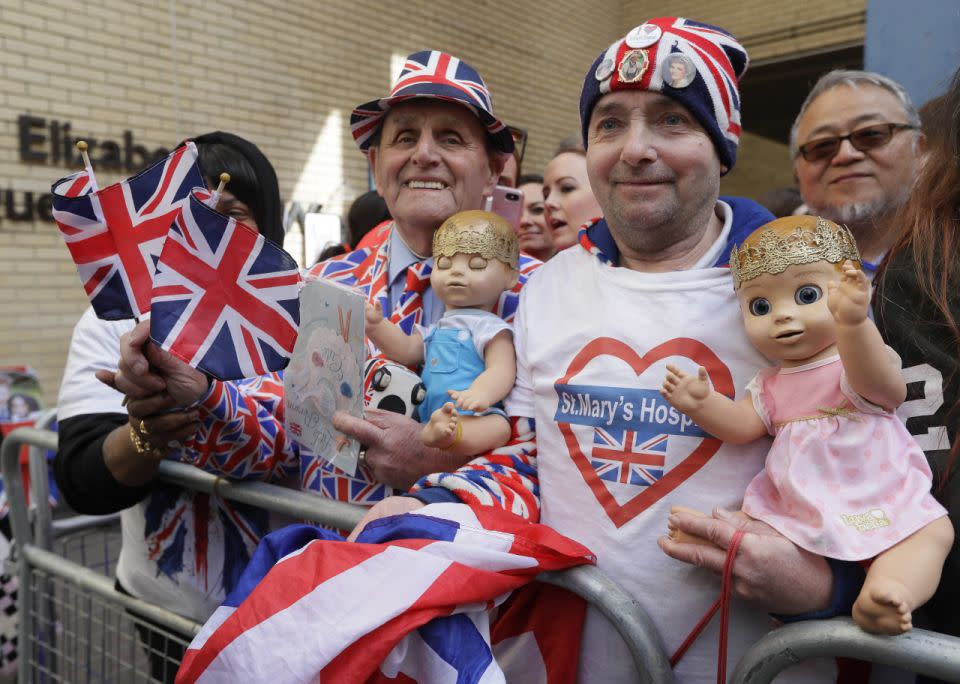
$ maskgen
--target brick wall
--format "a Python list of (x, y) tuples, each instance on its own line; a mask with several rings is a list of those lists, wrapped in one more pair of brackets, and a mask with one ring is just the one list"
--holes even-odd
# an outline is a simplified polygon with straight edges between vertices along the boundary
[(671, 0), (668, 11), (663, 3), (653, 0), (625, 0), (623, 12), (625, 27), (635, 26), (651, 16), (661, 16), (667, 11), (673, 16), (681, 16), (721, 26), (735, 35), (744, 45), (754, 63), (779, 57), (855, 43), (863, 43), (866, 0), (806, 0), (802, 2), (771, 2), (767, 0)]
[[(184, 137), (216, 129), (232, 131), (256, 142), (276, 166), (284, 199), (306, 205), (320, 202), (335, 213), (367, 187), (366, 164), (349, 135), (349, 113), (352, 106), (387, 92), (394, 57), (427, 47), (453, 51), (479, 69), (492, 89), (496, 110), (503, 118), (530, 131), (525, 168), (540, 171), (557, 141), (577, 129), (577, 100), (583, 73), (597, 53), (622, 32), (622, 1), (557, 0), (548, 6), (531, 3), (463, 3), (458, 0), (413, 0), (403, 3), (236, 0), (230, 3), (91, 0), (80, 6), (70, 0), (4, 0), (0, 8), (0, 316), (0, 365), (26, 364), (38, 370), (47, 404), (54, 404), (72, 327), (87, 303), (56, 226), (40, 220), (16, 221), (7, 219), (7, 189), (12, 191), (15, 211), (23, 211), (27, 192), (36, 200), (54, 180), (79, 167), (50, 162), (24, 163), (19, 155), (17, 117), (24, 114), (71, 124), (73, 135), (120, 142), (126, 129), (147, 149), (168, 148)], [(287, 249), (299, 256), (302, 238), (289, 234)], [(127, 175), (99, 170), (101, 186)]]

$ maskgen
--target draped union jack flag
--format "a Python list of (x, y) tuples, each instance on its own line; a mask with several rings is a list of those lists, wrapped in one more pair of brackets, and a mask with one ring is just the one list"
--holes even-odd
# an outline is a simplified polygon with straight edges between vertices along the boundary
[(88, 169), (53, 183), (53, 214), (79, 272), (84, 287), (98, 316), (108, 320), (137, 318), (149, 311), (155, 263), (172, 222), (183, 206), (192, 188), (205, 184), (197, 162), (197, 152), (193, 142), (188, 142), (160, 161), (129, 179), (97, 191)]
[[(411, 515), (388, 517), (366, 527), (355, 543), (344, 543), (337, 534), (308, 525), (290, 525), (267, 536), (256, 551), (235, 589), (209, 619), (188, 648), (176, 679), (177, 683), (256, 682), (392, 682), (410, 684), (481, 684), (510, 681), (574, 684), (585, 608), (581, 599), (557, 588), (540, 589), (531, 582), (540, 572), (561, 570), (596, 562), (588, 549), (544, 526), (529, 523), (503, 511), (435, 503)], [(309, 631), (311, 648), (304, 648), (304, 627)]]
[(622, 430), (616, 433), (609, 432), (601, 428), (594, 428), (594, 444), (590, 461), (601, 480), (646, 487), (653, 484), (663, 476), (668, 435), (662, 434), (647, 438), (636, 431)]
[(299, 323), (299, 269), (290, 255), (248, 227), (208, 207), (195, 192), (183, 212), (171, 227), (157, 266), (151, 309), (151, 337), (155, 343), (197, 368), (219, 379), (235, 379), (257, 376), (284, 368), (292, 353)]

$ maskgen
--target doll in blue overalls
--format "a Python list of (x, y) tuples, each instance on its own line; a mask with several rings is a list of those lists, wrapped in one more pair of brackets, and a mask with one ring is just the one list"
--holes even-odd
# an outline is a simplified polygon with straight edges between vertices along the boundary
[(512, 225), (498, 215), (482, 211), (465, 211), (448, 218), (434, 234), (433, 247), (434, 265), (430, 278), (432, 290), (445, 305), (445, 312), (437, 323), (425, 329), (418, 327), (409, 335), (384, 317), (380, 307), (368, 304), (366, 310), (366, 335), (385, 355), (396, 362), (410, 366), (424, 363), (421, 377), (426, 389), (426, 398), (419, 408), (423, 428), (422, 439), (425, 444), (465, 456), (483, 453), (507, 443), (511, 427), (500, 404), (513, 387), (516, 374), (516, 360), (511, 327), (493, 312), (503, 292), (512, 288), (518, 281), (519, 247)]

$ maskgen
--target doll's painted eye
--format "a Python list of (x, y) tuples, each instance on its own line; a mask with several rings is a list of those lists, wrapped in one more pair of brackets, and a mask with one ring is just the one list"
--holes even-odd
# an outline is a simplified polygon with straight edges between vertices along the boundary
[(484, 270), (488, 264), (487, 260), (479, 256), (475, 256), (470, 259), (469, 263), (469, 267), (474, 270)]
[(764, 298), (757, 298), (750, 301), (749, 308), (751, 313), (756, 316), (763, 316), (769, 314), (772, 308), (768, 300)]
[(805, 285), (798, 289), (795, 294), (795, 300), (797, 304), (804, 305), (811, 304), (819, 300), (822, 296), (822, 292), (821, 288), (815, 285)]
[(441, 256), (436, 262), (436, 267), (443, 270), (451, 268), (452, 264), (452, 259), (447, 256)]

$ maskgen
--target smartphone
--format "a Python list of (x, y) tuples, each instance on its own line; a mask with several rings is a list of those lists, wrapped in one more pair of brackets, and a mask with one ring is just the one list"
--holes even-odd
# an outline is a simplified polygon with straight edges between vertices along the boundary
[(521, 190), (507, 186), (497, 185), (494, 190), (493, 195), (487, 198), (485, 209), (497, 214), (505, 219), (513, 226), (515, 230), (519, 230), (521, 220), (523, 212), (524, 198)]

